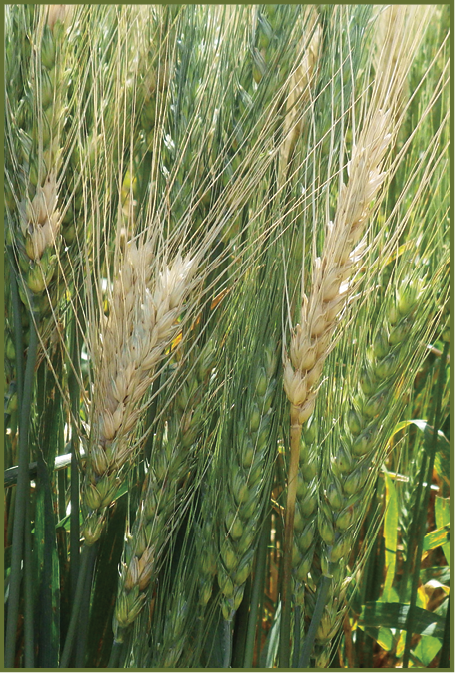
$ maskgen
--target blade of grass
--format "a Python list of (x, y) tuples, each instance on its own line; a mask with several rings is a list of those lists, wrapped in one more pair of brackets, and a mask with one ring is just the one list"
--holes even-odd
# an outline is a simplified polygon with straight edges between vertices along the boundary
[(387, 601), (390, 600), (390, 594), (395, 573), (396, 564), (397, 544), (398, 512), (397, 497), (393, 481), (387, 472), (385, 473), (386, 491), (386, 511), (384, 525), (385, 551), (386, 559), (386, 577), (384, 583), (383, 600)]

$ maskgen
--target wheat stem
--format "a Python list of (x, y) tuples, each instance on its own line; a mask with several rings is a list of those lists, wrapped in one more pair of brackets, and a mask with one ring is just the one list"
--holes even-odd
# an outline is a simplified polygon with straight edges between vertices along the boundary
[(301, 430), (302, 426), (297, 422), (295, 416), (291, 425), (291, 429), (290, 446), (291, 444), (289, 471), (288, 472), (288, 485), (286, 506), (284, 550), (283, 571), (282, 610), (280, 630), (281, 634), (280, 651), (280, 667), (285, 668), (289, 668), (290, 650), (291, 599), (292, 591), (291, 585), (292, 577), (292, 558), (294, 527), (295, 504), (296, 498), (301, 436)]
[(233, 632), (232, 620), (228, 620), (224, 619), (223, 621), (222, 634), (223, 632), (222, 641), (222, 657), (223, 655), (222, 664), (222, 668), (227, 669), (231, 667), (232, 651), (232, 630)]
[(84, 668), (87, 644), (89, 635), (90, 603), (94, 568), (98, 549), (96, 547), (92, 551), (89, 558), (85, 581), (79, 613), (79, 621), (76, 640), (76, 651), (74, 659), (74, 668), (79, 669)]
[(30, 496), (27, 495), (25, 506), (24, 546), (24, 560), (23, 562), (24, 576), (24, 668), (34, 668), (35, 664), (34, 647), (34, 610), (33, 591), (32, 544), (31, 519)]
[(108, 664), (108, 669), (115, 668), (119, 667), (120, 658), (122, 653), (122, 649), (124, 644), (125, 643), (114, 640)]
[(60, 668), (68, 668), (73, 648), (78, 625), (79, 614), (81, 605), (83, 598), (86, 581), (87, 572), (90, 564), (90, 557), (96, 549), (96, 545), (91, 547), (84, 546), (81, 553), (79, 570), (72, 608), (70, 621), (60, 662)]
[(33, 392), (33, 382), (38, 346), (38, 334), (32, 316), (30, 326), (30, 339), (28, 348), (27, 361), (24, 376), (24, 388), (20, 420), (19, 435), (18, 472), (15, 513), (13, 528), (12, 551), (8, 606), (5, 641), (5, 667), (14, 667), (17, 622), (18, 618), (21, 580), (21, 566), (23, 551), (25, 524), (25, 517), (27, 509), (26, 501), (29, 496), (29, 487), (28, 470), (30, 454), (29, 439), (30, 418)]
[(79, 371), (80, 361), (80, 350), (78, 340), (78, 322), (76, 317), (78, 313), (79, 301), (76, 297), (73, 318), (69, 328), (70, 350), (70, 357), (71, 363), (68, 375), (68, 384), (71, 410), (72, 414), (71, 455), (71, 464), (70, 501), (71, 505), (70, 516), (70, 567), (71, 589), (71, 605), (74, 605), (75, 595), (80, 562), (80, 481), (77, 456), (79, 441), (76, 422), (80, 412), (80, 392), (77, 377), (74, 372)]
[(12, 259), (10, 250), (8, 245), (8, 261), (10, 269), (10, 283), (12, 304), (14, 331), (15, 357), (18, 404), (18, 409), (22, 408), (23, 383), (24, 375), (24, 356), (23, 333), (21, 321), (21, 304), (18, 291), (17, 278)]

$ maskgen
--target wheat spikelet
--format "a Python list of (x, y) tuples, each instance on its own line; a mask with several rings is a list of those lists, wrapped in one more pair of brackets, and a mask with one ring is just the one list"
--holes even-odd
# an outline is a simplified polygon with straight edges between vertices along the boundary
[(57, 201), (57, 183), (55, 173), (50, 173), (47, 177), (42, 188), (38, 184), (35, 196), (32, 201), (28, 200), (20, 205), (21, 216), (21, 228), (25, 241), (25, 250), (31, 261), (41, 260), (46, 249), (54, 248), (60, 225), (59, 213), (56, 209)]

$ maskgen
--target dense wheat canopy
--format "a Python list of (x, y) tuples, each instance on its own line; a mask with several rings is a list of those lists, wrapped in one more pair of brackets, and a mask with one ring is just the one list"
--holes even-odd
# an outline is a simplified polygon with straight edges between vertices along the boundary
[(352, 668), (449, 666), (450, 380), (450, 151), (450, 7), (446, 5), (10, 5), (5, 8), (5, 608), (5, 666), (28, 668)]

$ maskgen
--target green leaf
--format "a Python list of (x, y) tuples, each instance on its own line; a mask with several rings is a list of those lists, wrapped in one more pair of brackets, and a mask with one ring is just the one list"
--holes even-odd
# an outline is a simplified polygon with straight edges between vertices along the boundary
[(207, 638), (204, 638), (204, 649), (202, 659), (205, 668), (223, 668), (223, 654), (224, 650), (223, 643), (223, 634), (224, 620), (218, 603), (215, 609), (215, 613), (213, 617), (209, 622), (207, 630)]
[(423, 636), (413, 651), (413, 656), (417, 657), (421, 663), (424, 667), (428, 667), (433, 660), (436, 656), (441, 648), (442, 644), (439, 639), (431, 636)]
[[(450, 449), (450, 442), (442, 431), (439, 429), (436, 449), (435, 464), (435, 468), (439, 475), (443, 477), (450, 482), (451, 474)], [(393, 430), (392, 436), (399, 432), (410, 425), (415, 425), (420, 431), (424, 433), (424, 441), (426, 446), (430, 446), (433, 436), (433, 426), (429, 425), (426, 421), (418, 419), (413, 419), (398, 423)]]
[[(435, 513), (436, 527), (441, 528), (450, 524), (450, 502), (448, 498), (444, 498), (437, 496), (435, 502)], [(448, 542), (444, 544), (443, 543), (442, 548), (447, 562), (450, 566), (450, 545)]]
[(275, 613), (273, 622), (260, 655), (260, 666), (266, 668), (273, 668), (278, 652), (281, 617), (281, 602), (280, 602)]
[(398, 518), (398, 507), (397, 496), (394, 483), (387, 471), (385, 474), (386, 496), (386, 511), (384, 525), (385, 553), (385, 559), (386, 575), (384, 583), (384, 588), (382, 597), (383, 601), (387, 602), (391, 600), (390, 592), (395, 575), (397, 544)]
[(436, 548), (442, 545), (445, 545), (450, 547), (449, 543), (450, 539), (450, 524), (440, 527), (435, 531), (428, 533), (424, 538), (424, 545), (423, 550), (428, 551)]
[(395, 644), (395, 639), (390, 628), (382, 627), (378, 628), (364, 627), (361, 626), (367, 635), (374, 640), (386, 651), (391, 651)]
[(435, 581), (439, 582), (443, 586), (450, 586), (450, 566), (433, 566), (421, 569), (420, 576), (422, 583), (425, 584), (430, 581)]
[[(384, 626), (401, 630), (405, 629), (409, 606), (399, 603), (385, 603), (379, 602), (368, 602), (362, 607), (362, 611), (359, 620), (359, 625), (363, 627), (378, 627)], [(444, 634), (445, 620), (439, 616), (416, 606), (414, 610), (413, 630), (415, 634), (428, 635), (442, 639)]]
[(127, 509), (127, 499), (119, 500), (110, 518), (105, 535), (101, 538), (94, 581), (92, 607), (87, 648), (87, 665), (96, 668), (107, 667), (113, 639), (112, 626), (112, 620), (117, 593), (118, 567), (122, 553)]

